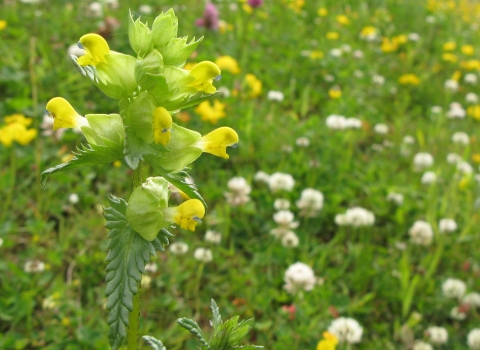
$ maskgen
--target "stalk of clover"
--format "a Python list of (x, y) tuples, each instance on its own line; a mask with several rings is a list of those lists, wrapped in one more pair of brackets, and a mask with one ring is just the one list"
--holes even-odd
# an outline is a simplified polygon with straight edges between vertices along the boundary
[[(109, 199), (110, 207), (105, 209), (106, 227), (110, 230), (107, 260), (106, 290), (110, 343), (113, 349), (119, 349), (125, 341), (129, 349), (137, 349), (140, 300), (140, 284), (144, 268), (151, 255), (156, 255), (156, 251), (164, 251), (171, 235), (166, 228), (175, 223), (184, 229), (194, 231), (197, 223), (204, 217), (206, 204), (194, 185), (186, 184), (184, 168), (193, 162), (204, 152), (228, 159), (226, 148), (238, 144), (238, 134), (231, 128), (221, 127), (204, 136), (197, 132), (179, 126), (172, 122), (171, 113), (199, 103), (215, 95), (216, 89), (212, 83), (220, 77), (221, 71), (214, 63), (207, 61), (199, 63), (190, 71), (182, 69), (187, 59), (197, 47), (202, 39), (187, 41), (186, 37), (177, 38), (178, 20), (172, 9), (156, 17), (151, 28), (129, 15), (129, 42), (137, 57), (112, 51), (104, 38), (96, 34), (86, 34), (79, 39), (79, 46), (84, 49), (86, 54), (78, 58), (72, 55), (72, 59), (81, 74), (87, 78), (106, 95), (119, 101), (119, 114), (90, 114), (82, 116), (62, 97), (52, 98), (46, 105), (47, 113), (54, 118), (53, 128), (76, 128), (83, 132), (89, 144), (78, 149), (73, 159), (42, 172), (42, 184), (51, 173), (83, 166), (111, 163), (122, 158), (133, 171), (133, 191), (128, 200), (113, 196)], [(191, 198), (176, 207), (168, 207), (169, 182), (179, 188)], [(142, 179), (142, 167), (145, 161), (158, 176)], [(187, 321), (185, 328), (190, 330), (196, 327)]]

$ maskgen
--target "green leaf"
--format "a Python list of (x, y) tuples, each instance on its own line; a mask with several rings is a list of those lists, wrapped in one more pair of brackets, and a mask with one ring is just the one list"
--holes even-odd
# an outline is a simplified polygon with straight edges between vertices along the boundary
[(174, 38), (169, 41), (165, 47), (160, 49), (164, 58), (164, 62), (166, 65), (179, 66), (183, 67), (183, 66), (188, 58), (195, 50), (203, 39), (203, 37), (196, 41), (194, 37), (187, 45), (187, 37), (182, 37), (180, 38)]
[(177, 323), (182, 327), (186, 329), (193, 334), (196, 335), (200, 342), (201, 343), (209, 349), (210, 349), (210, 344), (206, 341), (202, 331), (199, 325), (194, 321), (190, 319), (184, 317), (177, 320)]
[(213, 298), (211, 301), (211, 308), (213, 316), (212, 320), (212, 324), (214, 329), (220, 325), (222, 320), (221, 319), (219, 308)]
[(141, 140), (131, 128), (126, 128), (125, 149), (125, 159), (130, 168), (134, 170), (137, 168), (140, 160), (143, 160), (143, 156), (147, 154), (156, 153), (157, 151), (151, 145), (147, 144)]
[(109, 333), (110, 345), (115, 350), (121, 346), (126, 336), (126, 332), (129, 325), (129, 314), (133, 309), (133, 298), (138, 292), (138, 283), (140, 283), (142, 274), (146, 265), (149, 261), (150, 255), (155, 256), (156, 247), (159, 242), (149, 242), (144, 239), (137, 233), (131, 229), (126, 220), (126, 214), (127, 202), (123, 199), (112, 196), (109, 200), (111, 207), (105, 209), (104, 215), (107, 220), (106, 227), (111, 230), (108, 235), (110, 239), (108, 246), (109, 251), (106, 260), (108, 264), (106, 268), (107, 274), (106, 278), (107, 286), (105, 293), (107, 297), (108, 323), (110, 327)]
[(151, 336), (143, 336), (142, 338), (155, 350), (167, 350), (166, 348), (161, 341)]
[(163, 103), (163, 107), (170, 111), (182, 109), (197, 105), (200, 103), (212, 98), (218, 94), (218, 92), (213, 94), (208, 94), (201, 92), (199, 92), (194, 95), (189, 97), (185, 97), (177, 100), (170, 101), (166, 101)]
[(96, 145), (92, 144), (88, 146), (81, 145), (81, 147), (77, 148), (77, 152), (73, 152), (74, 158), (65, 163), (60, 164), (44, 171), (41, 176), (41, 182), (42, 186), (45, 186), (47, 176), (56, 172), (86, 166), (90, 166), (102, 164), (111, 163), (123, 157), (123, 147), (107, 139), (103, 139), (104, 145)]

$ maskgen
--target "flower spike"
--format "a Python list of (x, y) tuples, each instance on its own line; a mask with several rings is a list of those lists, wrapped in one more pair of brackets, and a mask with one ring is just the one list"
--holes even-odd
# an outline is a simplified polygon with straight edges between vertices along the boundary
[(230, 157), (226, 152), (226, 147), (236, 147), (239, 141), (238, 134), (232, 129), (228, 127), (220, 127), (206, 135), (196, 142), (195, 147), (200, 148), (203, 152), (210, 153), (217, 156), (227, 159)]
[(86, 118), (78, 114), (68, 101), (63, 98), (59, 97), (55, 97), (48, 102), (46, 106), (47, 113), (54, 118), (53, 130), (56, 130), (60, 128), (74, 128), (79, 129), (84, 126), (88, 126), (89, 124)]
[(91, 65), (95, 66), (102, 62), (106, 63), (105, 55), (110, 53), (110, 49), (105, 39), (101, 36), (97, 34), (90, 33), (85, 35), (80, 38), (78, 45), (85, 50), (86, 54), (77, 59), (78, 64), (82, 66), (86, 66)]
[(189, 86), (196, 89), (196, 90), (205, 92), (211, 94), (215, 93), (216, 89), (213, 85), (213, 80), (218, 81), (221, 77), (221, 71), (219, 67), (215, 63), (208, 61), (203, 61), (194, 66), (190, 72), (190, 73), (195, 79)]

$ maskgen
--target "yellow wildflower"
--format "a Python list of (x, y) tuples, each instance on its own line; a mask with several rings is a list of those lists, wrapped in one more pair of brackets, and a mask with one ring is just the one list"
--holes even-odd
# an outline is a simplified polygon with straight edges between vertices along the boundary
[(420, 84), (420, 80), (417, 75), (413, 74), (405, 74), (401, 76), (398, 78), (400, 84), (405, 85), (418, 85)]
[(340, 88), (337, 86), (336, 86), (329, 89), (328, 94), (331, 99), (337, 99), (341, 97), (342, 96), (342, 92)]
[(117, 160), (113, 162), (113, 166), (116, 168), (120, 168), (122, 166), (122, 162), (119, 160)]
[(457, 81), (457, 83), (460, 79), (462, 74), (461, 71), (458, 70), (453, 73), (455, 74), (453, 74), (451, 79)]
[(158, 107), (154, 110), (153, 123), (154, 140), (156, 144), (160, 143), (165, 146), (169, 143), (171, 135), (172, 119), (171, 115), (164, 107)]
[(3, 20), (0, 20), (0, 31), (5, 29), (7, 26), (7, 21)]
[(462, 61), (460, 65), (461, 67), (462, 68), (468, 70), (480, 70), (480, 60), (472, 59), (474, 60)]
[(319, 8), (318, 11), (318, 15), (322, 17), (324, 17), (328, 15), (328, 11), (327, 9), (322, 7), (323, 8)]
[(392, 41), (400, 45), (408, 42), (408, 37), (406, 35), (402, 34), (401, 35), (395, 36), (392, 39)]
[(463, 45), (461, 48), (461, 52), (466, 55), (471, 56), (475, 53), (475, 48), (471, 45)]
[(326, 38), (329, 40), (337, 40), (339, 37), (339, 33), (335, 32), (327, 32), (326, 34)]
[(37, 135), (37, 129), (28, 129), (24, 124), (17, 122), (13, 122), (6, 125), (0, 129), (0, 143), (7, 147), (11, 146), (14, 141), (23, 146), (28, 145)]
[(225, 104), (224, 104), (217, 100), (214, 100), (213, 107), (208, 100), (201, 103), (195, 108), (195, 112), (198, 113), (203, 121), (208, 121), (213, 124), (217, 123), (219, 119), (226, 117), (225, 108)]
[(290, 8), (297, 13), (299, 13), (304, 6), (305, 4), (305, 0), (292, 0), (289, 5), (289, 9)]
[(476, 164), (480, 163), (480, 153), (474, 153), (473, 155), (472, 153), (472, 158), (473, 162), (478, 163)]
[(5, 123), (9, 124), (14, 123), (18, 123), (22, 124), (27, 127), (31, 125), (33, 121), (31, 118), (27, 118), (22, 114), (15, 114), (8, 116), (4, 117)]
[(471, 176), (465, 176), (459, 181), (458, 185), (459, 189), (463, 190), (464, 189), (468, 187), (470, 183)]
[(226, 55), (222, 56), (219, 56), (216, 60), (216, 65), (223, 71), (228, 71), (232, 73), (233, 74), (239, 74), (241, 71), (238, 65), (238, 63), (233, 57)]
[(457, 56), (455, 54), (449, 53), (444, 53), (442, 56), (442, 58), (443, 60), (448, 62), (455, 63), (457, 60)]
[[(205, 214), (205, 208), (201, 201), (197, 199), (191, 199), (186, 201), (178, 206), (174, 208), (167, 208), (170, 209), (174, 209), (175, 211), (172, 221), (178, 225), (182, 228), (187, 230), (194, 231), (197, 223), (201, 222), (201, 220)], [(169, 221), (165, 215), (164, 220)], [(164, 215), (166, 210), (164, 210)]]
[(333, 334), (329, 332), (324, 332), (323, 335), (324, 339), (321, 340), (317, 345), (317, 346), (316, 350), (335, 350), (338, 343), (338, 341), (337, 337)]
[(388, 38), (383, 38), (382, 41), (381, 50), (385, 53), (390, 53), (396, 51), (398, 48), (398, 43)]
[(239, 141), (238, 134), (232, 129), (228, 127), (221, 127), (217, 129), (202, 137), (195, 143), (194, 147), (198, 147), (204, 152), (208, 153), (227, 159), (230, 157), (226, 152), (226, 147), (236, 147)]
[(82, 66), (92, 65), (95, 66), (102, 62), (107, 63), (105, 56), (110, 53), (110, 49), (105, 39), (101, 36), (97, 34), (90, 33), (85, 35), (80, 38), (79, 42), (79, 46), (85, 50), (85, 55), (78, 58), (77, 63)]
[(213, 85), (213, 81), (218, 80), (221, 75), (221, 71), (218, 66), (214, 63), (209, 61), (203, 61), (194, 66), (190, 72), (190, 73), (195, 79), (189, 86), (198, 90), (211, 94), (215, 93), (216, 89)]
[(376, 37), (377, 31), (375, 27), (371, 26), (367, 26), (361, 29), (360, 36), (362, 39), (373, 39)]
[(254, 98), (261, 95), (262, 89), (262, 82), (253, 74), (247, 74), (245, 77), (245, 81), (247, 85), (249, 88), (249, 97)]
[(345, 15), (337, 15), (336, 17), (336, 21), (341, 24), (344, 25), (349, 25), (350, 23), (350, 22), (349, 18)]
[(480, 120), (480, 105), (474, 105), (467, 108), (467, 114), (477, 120)]
[(324, 53), (321, 51), (315, 50), (311, 52), (310, 53), (310, 58), (313, 59), (322, 59), (324, 57)]
[(253, 13), (254, 10), (253, 9), (249, 4), (246, 3), (242, 5), (242, 8), (245, 12), (249, 14)]
[(59, 97), (55, 97), (47, 103), (46, 109), (50, 116), (54, 118), (53, 130), (56, 130), (60, 128), (74, 128), (79, 129), (83, 126), (89, 126), (88, 122), (86, 118), (78, 114), (70, 104), (68, 101), (63, 98)]
[(443, 44), (443, 50), (446, 51), (451, 51), (455, 50), (456, 47), (456, 43), (454, 42), (447, 42)]

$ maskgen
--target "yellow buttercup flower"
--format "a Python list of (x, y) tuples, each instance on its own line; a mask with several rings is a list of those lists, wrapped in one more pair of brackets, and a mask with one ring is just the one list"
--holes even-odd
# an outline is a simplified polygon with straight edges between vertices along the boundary
[(324, 57), (324, 53), (321, 51), (315, 50), (311, 52), (310, 53), (310, 59), (314, 60), (317, 59), (322, 59)]
[(476, 105), (468, 107), (467, 112), (467, 114), (471, 117), (472, 117), (477, 120), (480, 120), (480, 105)]
[(460, 65), (461, 67), (462, 68), (468, 70), (480, 70), (480, 60), (472, 59), (474, 60), (462, 61)]
[(178, 225), (182, 228), (187, 230), (194, 231), (197, 223), (201, 222), (201, 220), (205, 214), (205, 208), (201, 201), (197, 199), (190, 199), (176, 207), (173, 207), (162, 209), (163, 217), (164, 221), (176, 223)]
[(455, 54), (449, 53), (447, 52), (442, 55), (442, 60), (445, 61), (455, 63), (457, 60), (457, 56)]
[(338, 87), (331, 87), (333, 88), (329, 89), (328, 94), (331, 99), (337, 99), (341, 97), (342, 96), (342, 92), (340, 88)]
[(402, 34), (401, 35), (395, 36), (392, 39), (392, 41), (398, 44), (404, 44), (408, 42), (408, 37), (406, 35)]
[(101, 36), (97, 34), (90, 33), (85, 35), (80, 38), (79, 43), (79, 47), (84, 48), (86, 55), (79, 57), (77, 63), (82, 66), (86, 66), (91, 65), (95, 66), (102, 62), (107, 63), (105, 56), (110, 53), (110, 49), (105, 39)]
[(250, 91), (249, 94), (250, 97), (254, 98), (261, 95), (262, 89), (262, 82), (253, 74), (247, 74), (245, 77), (245, 81), (248, 86)]
[(205, 101), (199, 104), (195, 109), (196, 113), (200, 114), (202, 120), (211, 122), (212, 124), (216, 124), (219, 119), (223, 118), (227, 115), (224, 110), (226, 105), (217, 100), (214, 100), (213, 107), (209, 101)]
[(317, 345), (317, 346), (316, 350), (335, 350), (338, 343), (338, 338), (333, 334), (329, 332), (324, 332), (323, 335), (324, 339), (321, 340)]
[(476, 164), (480, 163), (480, 153), (475, 153), (471, 155), (473, 162), (478, 163)]
[(27, 118), (22, 114), (15, 114), (8, 116), (4, 117), (5, 123), (9, 124), (14, 123), (19, 123), (27, 127), (31, 125), (33, 121), (31, 118)]
[(5, 29), (7, 26), (7, 21), (3, 20), (0, 20), (0, 31)]
[(371, 26), (367, 26), (361, 29), (360, 36), (362, 39), (372, 39), (376, 37), (377, 31), (375, 27)]
[(87, 119), (76, 112), (69, 102), (63, 98), (59, 97), (55, 97), (48, 102), (46, 108), (48, 114), (54, 118), (53, 130), (56, 130), (60, 128), (74, 128), (79, 129), (83, 126), (89, 126)]
[(203, 61), (194, 66), (191, 70), (190, 73), (195, 79), (189, 86), (196, 89), (196, 90), (205, 92), (211, 94), (215, 93), (216, 89), (213, 85), (213, 80), (218, 80), (221, 76), (221, 71), (219, 67), (215, 63), (208, 61)]
[(337, 15), (336, 18), (337, 22), (343, 25), (349, 25), (350, 23), (350, 22), (349, 18), (345, 15)]
[(454, 42), (447, 42), (443, 44), (443, 50), (446, 51), (451, 51), (455, 50), (456, 47), (456, 43)]
[(403, 85), (418, 85), (420, 84), (420, 80), (417, 75), (413, 74), (405, 74), (399, 77), (399, 83)]
[(391, 40), (387, 38), (383, 38), (382, 41), (381, 50), (385, 53), (390, 53), (396, 51), (398, 48), (398, 43), (393, 40)]
[(27, 129), (26, 125), (19, 122), (11, 122), (0, 129), (0, 143), (7, 147), (11, 146), (14, 141), (23, 146), (28, 145), (37, 135), (37, 129)]
[(230, 157), (226, 152), (226, 147), (234, 147), (238, 144), (239, 140), (238, 134), (232, 129), (228, 127), (221, 127), (217, 129), (204, 136), (194, 144), (194, 147), (198, 147), (204, 152), (208, 153), (227, 159)]
[(226, 55), (222, 56), (219, 56), (216, 60), (216, 65), (223, 71), (228, 71), (232, 73), (233, 74), (239, 74), (241, 71), (238, 65), (238, 63), (233, 57)]
[(337, 40), (339, 37), (339, 33), (335, 32), (327, 32), (326, 34), (326, 38), (329, 40)]
[(458, 70), (453, 73), (455, 74), (453, 74), (451, 79), (457, 81), (457, 83), (460, 79), (462, 74), (461, 71)]
[(322, 17), (324, 17), (328, 15), (328, 10), (325, 8), (319, 8), (318, 11), (318, 15)]
[(475, 53), (475, 49), (474, 46), (470, 45), (463, 45), (461, 48), (461, 52), (466, 55), (470, 56), (474, 54)]
[(165, 146), (169, 143), (171, 135), (172, 119), (171, 115), (165, 108), (161, 107), (157, 107), (154, 111), (153, 122), (154, 140), (156, 144), (160, 143)]

